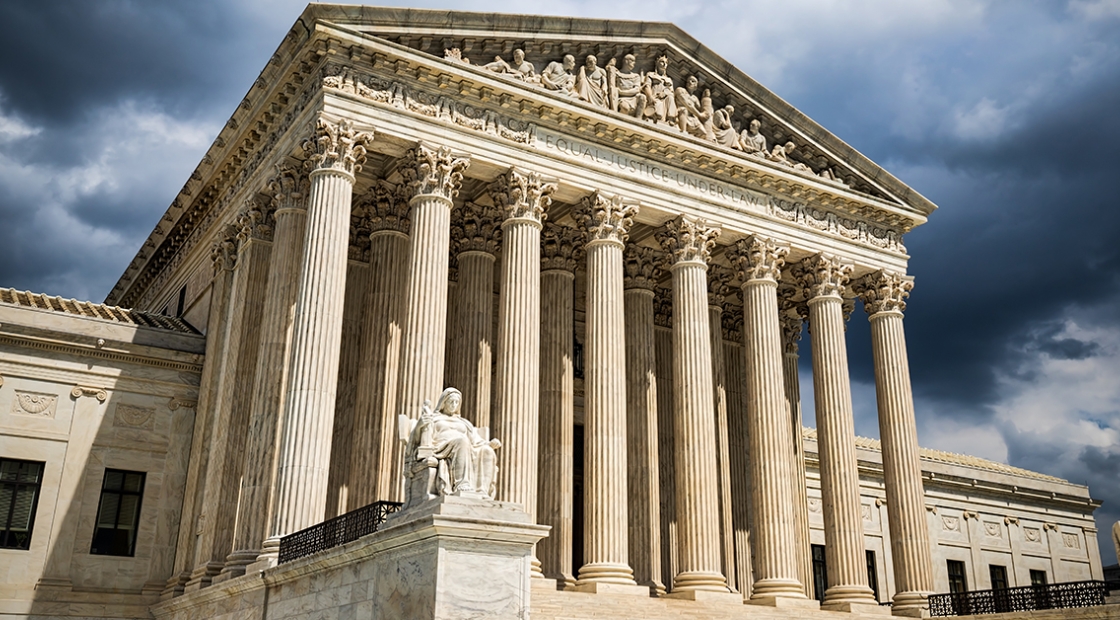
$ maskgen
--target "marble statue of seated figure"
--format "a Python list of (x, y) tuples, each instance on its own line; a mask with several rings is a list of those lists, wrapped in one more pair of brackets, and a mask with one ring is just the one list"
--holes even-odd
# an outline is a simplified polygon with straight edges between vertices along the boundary
[(512, 62), (508, 63), (498, 56), (495, 57), (494, 61), (485, 65), (483, 67), (498, 74), (508, 75), (521, 80), (530, 81), (535, 81), (537, 78), (534, 65), (526, 60), (524, 51), (520, 49), (514, 49)]
[(410, 426), (405, 453), (405, 476), (410, 479), (408, 485), (408, 503), (445, 495), (475, 495), (493, 499), (497, 467), (495, 450), (502, 445), (497, 439), (486, 439), (487, 429), (477, 429), (471, 422), (460, 415), (462, 396), (459, 390), (447, 387), (441, 394), (434, 409), (429, 401), (425, 401), (419, 418), (414, 421), (402, 418), (401, 423)]

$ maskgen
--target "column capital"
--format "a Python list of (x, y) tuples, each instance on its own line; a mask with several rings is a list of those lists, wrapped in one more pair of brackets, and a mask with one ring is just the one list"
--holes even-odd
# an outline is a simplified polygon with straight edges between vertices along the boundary
[(800, 292), (799, 288), (791, 284), (781, 283), (778, 290), (779, 321), (782, 335), (783, 351), (787, 354), (797, 354), (799, 349), (798, 343), (801, 338), (803, 322), (808, 315), (808, 308), (805, 302), (795, 300), (796, 294)]
[(769, 281), (777, 283), (781, 276), (781, 270), (785, 262), (785, 256), (789, 253), (789, 248), (766, 237), (755, 235), (750, 235), (744, 239), (737, 241), (734, 247), (729, 251), (728, 256), (734, 268), (737, 269), (740, 280), (745, 285), (753, 281)]
[(582, 259), (583, 251), (582, 246), (583, 238), (582, 232), (575, 228), (559, 225), (551, 224), (544, 227), (541, 240), (541, 271), (560, 270), (575, 273), (578, 261)]
[(743, 341), (744, 317), (741, 307), (735, 306), (728, 306), (723, 311), (721, 322), (722, 335), (724, 340), (741, 345)]
[(510, 168), (489, 185), (488, 191), (494, 204), (501, 212), (504, 219), (529, 219), (539, 223), (545, 218), (546, 212), (552, 201), (552, 195), (558, 187), (556, 183), (533, 171), (526, 171)]
[(672, 328), (673, 300), (673, 292), (672, 288), (664, 287), (658, 287), (655, 289), (654, 306), (654, 324), (659, 327)]
[(241, 248), (251, 239), (266, 241), (271, 241), (273, 236), (274, 222), (273, 214), (275, 210), (272, 201), (265, 203), (253, 196), (246, 201), (235, 221), (238, 228), (237, 237)]
[(408, 151), (405, 157), (404, 166), (401, 171), (413, 197), (426, 195), (437, 196), (449, 201), (455, 198), (460, 188), (464, 171), (470, 166), (470, 158), (455, 156), (449, 147), (431, 147), (420, 143)]
[(368, 262), (370, 258), (370, 236), (372, 220), (365, 205), (360, 200), (353, 208), (351, 212), (348, 245), (348, 259), (357, 261)]
[(408, 216), (408, 201), (404, 193), (404, 188), (400, 185), (381, 180), (374, 183), (358, 201), (358, 206), (364, 211), (365, 223), (370, 236), (383, 231), (398, 232), (408, 236), (410, 230), (410, 220)]
[(373, 130), (365, 131), (355, 128), (348, 119), (342, 119), (336, 123), (320, 116), (315, 122), (311, 137), (304, 141), (302, 146), (304, 151), (310, 154), (308, 158), (314, 171), (331, 170), (347, 174), (352, 177), (360, 171), (366, 159), (366, 147), (374, 138)]
[(310, 186), (310, 180), (305, 169), (311, 165), (294, 164), (287, 162), (282, 162), (274, 166), (275, 174), (267, 183), (267, 191), (272, 197), (275, 211), (292, 210), (306, 211), (306, 201)]
[(792, 266), (791, 273), (796, 283), (802, 290), (802, 294), (808, 302), (820, 297), (842, 297), (845, 287), (849, 281), (853, 266), (835, 255), (824, 253), (818, 253), (804, 259)]
[(730, 285), (733, 274), (731, 270), (720, 265), (710, 265), (708, 272), (708, 303), (711, 308), (716, 308), (723, 311), (726, 299), (732, 292)]
[(914, 285), (913, 277), (886, 270), (879, 270), (860, 278), (852, 283), (852, 289), (860, 297), (869, 316), (882, 312), (893, 312), (902, 313), (906, 308), (906, 299), (909, 295)]
[(682, 215), (665, 223), (663, 231), (659, 231), (656, 235), (658, 241), (669, 255), (672, 264), (687, 262), (707, 264), (710, 258), (712, 249), (721, 231), (718, 225), (710, 226), (704, 218), (694, 218)]
[(501, 211), (497, 208), (483, 205), (473, 202), (468, 202), (453, 212), (451, 224), (451, 238), (453, 254), (457, 255), (465, 252), (476, 251), (496, 255), (501, 238), (501, 232), (500, 223), (503, 218)]
[(589, 244), (596, 241), (609, 241), (619, 244), (625, 244), (633, 219), (640, 209), (637, 204), (627, 202), (619, 195), (610, 195), (597, 191), (582, 199), (574, 217), (585, 230), (586, 242)]
[(653, 291), (662, 276), (661, 264), (663, 259), (662, 253), (655, 249), (647, 247), (634, 245), (628, 245), (624, 251), (623, 263), (624, 275), (624, 289), (645, 289)]
[(231, 271), (236, 267), (239, 243), (238, 238), (239, 228), (233, 225), (226, 225), (219, 237), (215, 242), (211, 251), (211, 256), (213, 263), (215, 276), (223, 270)]

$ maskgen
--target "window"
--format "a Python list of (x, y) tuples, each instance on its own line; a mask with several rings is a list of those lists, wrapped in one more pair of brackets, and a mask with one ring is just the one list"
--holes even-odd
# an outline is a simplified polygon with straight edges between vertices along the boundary
[(135, 549), (136, 535), (140, 514), (141, 501), (145, 478), (145, 473), (106, 469), (97, 516), (97, 522), (90, 554), (122, 556), (133, 556)]
[(964, 562), (953, 560), (947, 560), (947, 568), (949, 584), (950, 593), (962, 593), (968, 591)]
[(1008, 589), (1008, 584), (1006, 567), (997, 565), (989, 565), (989, 571), (990, 575), (991, 587), (993, 590)]
[(865, 550), (866, 559), (868, 582), (873, 592), (876, 602), (880, 601), (878, 583), (876, 563), (876, 556), (874, 550)]
[(29, 550), (43, 470), (45, 463), (8, 459), (0, 459), (0, 528), (0, 548), (16, 549)]
[(1032, 586), (1046, 586), (1048, 582), (1047, 579), (1047, 574), (1045, 570), (1030, 570), (1030, 578)]
[(811, 552), (815, 598), (819, 601), (823, 602), (827, 585), (827, 572), (825, 556), (825, 547), (822, 545), (811, 545)]

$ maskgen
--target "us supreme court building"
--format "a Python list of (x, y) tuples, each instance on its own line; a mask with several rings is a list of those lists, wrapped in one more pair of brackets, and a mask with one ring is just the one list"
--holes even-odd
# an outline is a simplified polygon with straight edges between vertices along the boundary
[[(904, 235), (933, 215), (935, 205), (678, 28), (670, 24), (311, 4), (299, 17), (103, 304), (0, 289), (0, 552), (0, 618), (419, 618), (416, 596), (455, 600), (435, 617), (795, 618), (927, 614), (930, 593), (1102, 578), (1093, 513), (1100, 504), (1085, 486), (978, 458), (920, 448), (907, 359), (904, 313), (912, 286)], [(415, 463), (404, 457), (412, 425), (448, 385), (461, 391), (461, 414), (497, 455), (493, 483), (402, 527), (391, 516), (376, 534), (281, 563), (282, 538), (378, 502), (404, 502)], [(870, 321), (880, 440), (855, 436), (846, 324)], [(814, 403), (799, 400), (798, 355), (811, 347)], [(430, 533), (440, 560), (401, 560)], [(522, 594), (488, 616), (498, 581)], [(452, 475), (434, 454), (432, 476)]]

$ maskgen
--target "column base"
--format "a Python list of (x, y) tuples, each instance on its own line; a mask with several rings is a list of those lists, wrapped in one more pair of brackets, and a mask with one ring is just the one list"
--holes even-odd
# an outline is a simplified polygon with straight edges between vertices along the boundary
[(708, 590), (692, 590), (674, 591), (664, 596), (664, 598), (715, 603), (733, 605), (740, 605), (744, 604), (743, 597), (739, 594), (725, 590), (721, 592)]
[(650, 598), (650, 588), (646, 586), (641, 586), (634, 584), (624, 584), (608, 582), (591, 582), (583, 583), (577, 582), (572, 591), (584, 593), (618, 595), (642, 597)]
[(746, 604), (783, 609), (802, 610), (819, 610), (821, 606), (818, 600), (805, 598), (803, 595), (800, 597), (784, 596), (767, 596), (753, 596), (749, 599), (745, 601)]
[(633, 575), (633, 570), (626, 564), (601, 562), (597, 563), (586, 564), (580, 568), (577, 581), (577, 587), (582, 584), (595, 583), (606, 583), (632, 586), (636, 585)]
[(270, 537), (263, 542), (261, 551), (254, 561), (245, 567), (245, 573), (254, 574), (261, 572), (278, 565), (280, 537)]
[(893, 600), (892, 615), (907, 617), (930, 617), (928, 599), (929, 593), (916, 591), (897, 593)]
[(822, 609), (832, 609), (848, 611), (841, 606), (848, 605), (856, 605), (861, 607), (880, 606), (869, 586), (859, 585), (839, 585), (827, 588), (824, 600), (821, 606)]
[(183, 594), (185, 586), (190, 576), (189, 572), (184, 571), (169, 578), (164, 589), (161, 594), (160, 601), (166, 601), (179, 596)]
[(752, 591), (751, 599), (758, 598), (771, 598), (775, 597), (786, 598), (795, 598), (807, 599), (803, 587), (798, 581), (791, 579), (764, 579), (755, 582)]
[(830, 611), (853, 613), (864, 615), (879, 615), (888, 616), (892, 615), (892, 611), (890, 607), (884, 606), (874, 603), (837, 602), (833, 603), (826, 602), (820, 605), (821, 610)]
[(722, 574), (714, 572), (704, 571), (687, 571), (678, 574), (673, 580), (672, 592), (701, 590), (720, 593), (728, 593), (729, 589), (726, 584), (726, 580)]
[(212, 582), (214, 577), (219, 574), (224, 565), (223, 563), (211, 561), (194, 569), (191, 574), (190, 580), (186, 584), (184, 588), (184, 592), (193, 592), (209, 586)]

